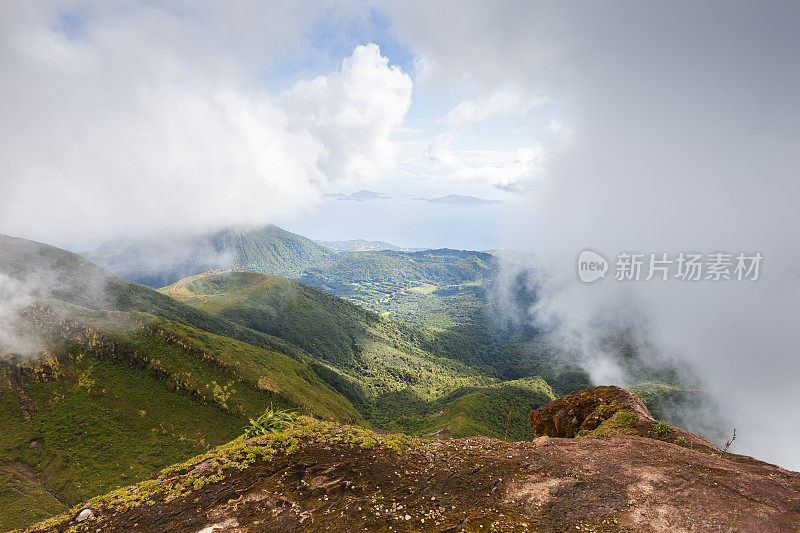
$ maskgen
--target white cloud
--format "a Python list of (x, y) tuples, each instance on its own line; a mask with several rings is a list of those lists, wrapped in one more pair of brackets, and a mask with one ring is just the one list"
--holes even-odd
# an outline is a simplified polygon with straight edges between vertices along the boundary
[(456, 181), (482, 183), (506, 190), (521, 190), (529, 183), (542, 174), (547, 155), (545, 148), (540, 142), (521, 148), (513, 152), (492, 150), (453, 150), (454, 136), (447, 132), (436, 137), (429, 145), (426, 153), (428, 161), (440, 176)]
[(26, 328), (22, 327), (19, 320), (19, 313), (35, 298), (48, 297), (48, 292), (40, 290), (45, 284), (37, 281), (16, 279), (0, 272), (0, 344), (7, 353), (34, 355), (39, 349), (38, 343)]
[(478, 98), (463, 100), (448, 113), (445, 119), (448, 129), (434, 137), (424, 150), (424, 157), (418, 157), (415, 165), (407, 161), (407, 168), (416, 168), (417, 175), (435, 175), (441, 178), (464, 182), (480, 183), (507, 190), (521, 190), (543, 172), (547, 151), (542, 143), (538, 141), (514, 150), (458, 150), (456, 146), (465, 129), (473, 127), (500, 117), (522, 118), (533, 109), (545, 104), (548, 99), (533, 92), (506, 88), (500, 88)]
[[(296, 84), (274, 96), (253, 76), (283, 50), (285, 45), (315, 20), (311, 15), (303, 19), (291, 3), (266, 7), (234, 17), (215, 8), (215, 3), (198, 4), (184, 13), (179, 2), (166, 7), (100, 3), (92, 4), (83, 26), (66, 31), (59, 26), (58, 12), (73, 5), (56, 3), (33, 6), (12, 3), (0, 19), (0, 114), (5, 118), (0, 126), (0, 232), (51, 240), (82, 238), (87, 242), (122, 232), (209, 227), (225, 224), (271, 222), (311, 207), (328, 184), (366, 181), (394, 167), (395, 148), (388, 135), (401, 122), (410, 103), (412, 83), (408, 76), (387, 62), (376, 45), (358, 46), (338, 71)], [(231, 25), (241, 32), (232, 40)], [(260, 37), (273, 31), (278, 36)]]
[(381, 56), (377, 45), (358, 46), (351, 57), (344, 60), (341, 72), (298, 83), (282, 95), (281, 103), (290, 113), (292, 129), (306, 130), (315, 138), (323, 142), (326, 149), (318, 164), (325, 175), (336, 180), (357, 181), (374, 180), (391, 167), (396, 155), (396, 147), (388, 138), (393, 129), (400, 125), (409, 107), (412, 88), (411, 79), (396, 66), (390, 66), (387, 58)]
[(542, 144), (537, 142), (531, 145), (518, 149), (511, 160), (500, 164), (488, 164), (483, 161), (479, 162), (473, 162), (469, 160), (469, 154), (462, 158), (465, 163), (456, 168), (452, 175), (456, 179), (466, 181), (475, 181), (487, 183), (499, 188), (509, 190), (522, 190), (526, 184), (532, 181), (542, 174), (546, 156), (546, 152)]
[(548, 101), (546, 97), (508, 88), (502, 88), (476, 99), (465, 99), (449, 112), (446, 118), (447, 124), (453, 128), (462, 128), (471, 124), (475, 124), (500, 115), (508, 115), (521, 116)]

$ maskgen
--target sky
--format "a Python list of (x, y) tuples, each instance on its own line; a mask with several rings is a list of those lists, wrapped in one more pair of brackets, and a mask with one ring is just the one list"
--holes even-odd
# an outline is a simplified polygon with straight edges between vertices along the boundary
[[(539, 303), (522, 318), (555, 327), (558, 338), (579, 348), (596, 378), (625, 385), (627, 376), (596, 348), (606, 328), (634, 326), (665, 354), (693, 364), (736, 423), (738, 449), (798, 470), (800, 338), (796, 324), (800, 298), (800, 222), (795, 205), (800, 193), (800, 62), (800, 7), (794, 2), (684, 1), (618, 1), (558, 3), (529, 1), (293, 1), (289, 2), (65, 1), (7, 1), (0, 6), (0, 230), (82, 251), (119, 235), (133, 236), (167, 229), (197, 231), (228, 225), (274, 223), (317, 239), (367, 238), (411, 246), (483, 249), (513, 248), (534, 251), (548, 274)], [(574, 259), (587, 247), (612, 260), (618, 253), (761, 252), (765, 257), (761, 279), (748, 283), (621, 283), (609, 278), (589, 286), (577, 282)], [(451, 193), (503, 202), (469, 206), (425, 202)], [(392, 197), (357, 202), (330, 197), (366, 189)]]

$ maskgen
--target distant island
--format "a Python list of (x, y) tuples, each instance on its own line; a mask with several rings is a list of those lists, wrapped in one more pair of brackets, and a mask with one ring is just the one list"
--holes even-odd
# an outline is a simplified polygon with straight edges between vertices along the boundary
[(492, 205), (505, 203), (501, 200), (485, 199), (467, 195), (451, 194), (445, 196), (429, 199), (420, 197), (418, 199), (433, 203), (460, 205)]
[(342, 193), (326, 194), (325, 197), (334, 198), (341, 200), (353, 200), (357, 201), (377, 199), (389, 199), (392, 197), (385, 194), (367, 190), (360, 190), (349, 195), (346, 195)]

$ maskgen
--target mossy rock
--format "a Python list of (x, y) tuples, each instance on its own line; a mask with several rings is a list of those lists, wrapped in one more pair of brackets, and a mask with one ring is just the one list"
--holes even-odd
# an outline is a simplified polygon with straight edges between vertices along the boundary
[(612, 386), (604, 386), (577, 391), (557, 399), (531, 412), (528, 418), (537, 437), (542, 436), (572, 438), (598, 432), (607, 433), (617, 429), (626, 433), (630, 430), (635, 434), (634, 428), (640, 419), (652, 420), (652, 417), (643, 402), (633, 394), (623, 388)]
[(595, 437), (615, 434), (634, 435), (678, 445), (709, 453), (720, 453), (719, 448), (712, 442), (704, 437), (656, 420), (651, 415), (644, 403), (634, 394), (617, 386), (601, 386), (574, 392), (557, 399), (529, 413), (529, 421), (537, 438), (542, 436), (568, 438)]

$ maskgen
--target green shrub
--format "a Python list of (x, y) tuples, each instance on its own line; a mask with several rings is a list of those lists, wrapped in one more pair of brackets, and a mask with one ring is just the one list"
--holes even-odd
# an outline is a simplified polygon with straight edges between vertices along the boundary
[(674, 428), (665, 422), (659, 421), (652, 427), (659, 435), (663, 435), (674, 432)]
[(295, 420), (295, 415), (288, 411), (284, 410), (275, 410), (272, 405), (256, 420), (250, 419), (250, 426), (246, 428), (244, 434), (246, 438), (264, 435), (279, 433)]

